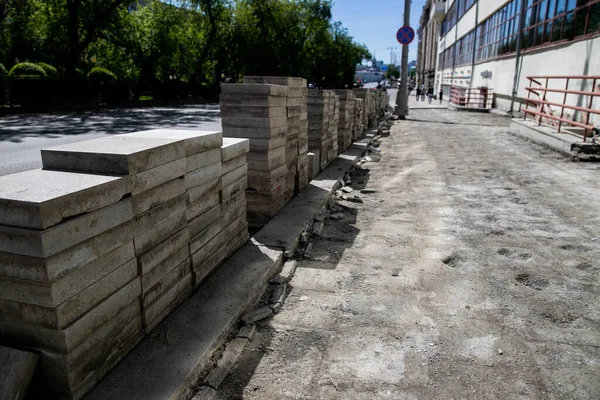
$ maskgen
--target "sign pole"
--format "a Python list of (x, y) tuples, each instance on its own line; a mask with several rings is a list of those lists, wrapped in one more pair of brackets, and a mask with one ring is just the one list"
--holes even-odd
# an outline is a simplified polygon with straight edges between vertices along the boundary
[[(408, 67), (409, 45), (408, 43), (402, 45), (402, 63), (401, 84), (397, 93), (396, 104), (396, 108), (393, 113), (399, 117), (397, 118), (404, 120), (408, 114)], [(410, 14), (411, 0), (405, 0), (404, 13), (404, 27), (410, 27)], [(397, 38), (400, 42), (400, 37)], [(413, 34), (413, 40), (414, 38), (414, 32)]]

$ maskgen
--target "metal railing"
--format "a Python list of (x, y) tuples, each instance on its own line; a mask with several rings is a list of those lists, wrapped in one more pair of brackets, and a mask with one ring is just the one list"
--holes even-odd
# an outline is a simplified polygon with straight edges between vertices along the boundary
[[(571, 127), (579, 128), (584, 132), (571, 131), (569, 133), (582, 134), (584, 143), (594, 128), (590, 121), (592, 115), (600, 115), (600, 109), (594, 108), (594, 99), (600, 96), (600, 76), (535, 76), (527, 77), (530, 85), (524, 88), (528, 91), (525, 108), (522, 109), (525, 121), (528, 115), (538, 122), (539, 127), (543, 124), (557, 128), (559, 134), (565, 124)], [(592, 91), (568, 89), (575, 82), (581, 88), (589, 87), (590, 80)], [(555, 83), (562, 83), (564, 80), (564, 86), (556, 87), (549, 87)], [(565, 110), (573, 110), (572, 116), (565, 115)], [(567, 104), (575, 101), (581, 105)], [(538, 98), (532, 98), (533, 94)]]
[(492, 108), (493, 100), (493, 89), (485, 87), (471, 88), (452, 86), (450, 90), (450, 103), (458, 107), (477, 109), (483, 109), (488, 110)]

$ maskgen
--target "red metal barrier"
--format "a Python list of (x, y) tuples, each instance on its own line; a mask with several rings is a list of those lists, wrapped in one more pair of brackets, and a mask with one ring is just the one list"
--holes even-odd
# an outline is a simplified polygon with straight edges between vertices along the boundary
[(455, 106), (474, 109), (486, 109), (488, 110), (492, 108), (493, 98), (493, 89), (485, 87), (473, 88), (469, 88), (456, 86), (452, 86), (450, 92), (450, 102)]
[[(524, 88), (529, 92), (526, 101), (526, 106), (523, 110), (525, 120), (529, 114), (539, 125), (543, 124), (557, 128), (559, 134), (564, 124), (583, 129), (583, 141), (585, 142), (594, 127), (590, 123), (590, 116), (595, 115), (600, 115), (600, 110), (593, 108), (595, 98), (600, 96), (600, 76), (535, 76), (527, 77), (530, 85)], [(592, 91), (569, 89), (569, 85), (574, 81), (584, 87), (588, 87), (591, 80)], [(547, 95), (553, 93), (562, 94), (562, 102), (547, 100)], [(564, 81), (564, 89), (556, 87), (549, 87), (551, 83), (561, 83)], [(565, 110), (574, 110), (573, 116), (569, 119), (565, 115)], [(583, 113), (583, 121), (575, 120), (578, 111)], [(568, 104), (568, 100), (572, 102), (576, 98), (578, 103), (588, 106)], [(560, 108), (560, 113), (554, 110), (553, 107)], [(569, 94), (576, 97), (568, 98)], [(532, 94), (538, 98), (531, 98)]]

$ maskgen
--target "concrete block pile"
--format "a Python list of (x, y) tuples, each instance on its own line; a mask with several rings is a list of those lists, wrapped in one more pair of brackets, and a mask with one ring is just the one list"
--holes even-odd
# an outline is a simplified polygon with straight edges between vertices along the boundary
[(221, 262), (248, 240), (245, 195), (247, 176), (246, 156), (250, 141), (243, 139), (223, 139), (220, 132), (157, 130), (107, 137), (41, 151), (44, 169), (0, 177), (0, 342), (40, 353), (39, 372), (33, 385), (42, 397), (81, 398), (149, 332), (191, 294), (195, 286)]
[(131, 196), (133, 215), (134, 246), (142, 281), (142, 300), (144, 325), (148, 332), (155, 326), (175, 307), (191, 294), (191, 273), (189, 269), (189, 253), (186, 249), (190, 236), (186, 219), (187, 200), (186, 189), (187, 184), (186, 161), (187, 142), (162, 136), (149, 137), (146, 132), (139, 135), (119, 135), (67, 145), (42, 151), (42, 162), (45, 169), (128, 176), (131, 182)]
[(340, 103), (339, 96), (334, 93), (336, 92), (330, 91), (329, 124), (329, 135), (331, 138), (331, 142), (332, 144), (328, 156), (328, 160), (327, 165), (334, 161), (340, 153), (340, 146), (338, 134), (340, 113), (339, 111)]
[(354, 130), (353, 141), (357, 139), (363, 135), (365, 131), (364, 120), (364, 99), (355, 98)]
[[(312, 153), (311, 174), (313, 178), (322, 169), (327, 165), (328, 156), (331, 145), (331, 141), (329, 135), (329, 95), (330, 91), (324, 90), (309, 90), (308, 95), (308, 151)], [(313, 163), (317, 163), (318, 167), (315, 172)]]
[(219, 247), (217, 259), (211, 262), (210, 268), (205, 268), (209, 273), (218, 263), (232, 255), (236, 250), (249, 240), (248, 225), (246, 221), (247, 207), (246, 195), (247, 183), (247, 155), (250, 150), (250, 143), (249, 139), (230, 138), (224, 137), (222, 148), (223, 170), (221, 200), (221, 209), (223, 232), (221, 249)]
[(349, 148), (353, 141), (353, 134), (355, 119), (355, 97), (352, 90), (336, 90), (335, 92), (339, 99), (339, 114), (338, 137), (338, 154), (340, 154), (344, 151)]
[(239, 138), (248, 138), (250, 142), (250, 150), (247, 155), (248, 173), (248, 187), (246, 192), (247, 208), (247, 221), (251, 227), (259, 228), (265, 225), (285, 204), (285, 194), (287, 169), (286, 158), (286, 134), (288, 129), (287, 106), (288, 87), (280, 85), (264, 84), (245, 84), (226, 84), (222, 85), (221, 106), (221, 111), (223, 134), (228, 137)]
[(302, 189), (308, 184), (308, 130), (307, 97), (308, 92), (306, 79), (291, 77), (263, 76), (246, 76), (243, 83), (258, 84), (274, 84), (288, 87), (287, 105), (288, 129), (285, 136), (286, 146), (286, 163), (287, 167), (285, 191), (285, 200), (286, 204), (290, 200)]
[(0, 177), (0, 341), (20, 348), (31, 349), (40, 354), (39, 373), (42, 378), (36, 382), (36, 387), (56, 397), (72, 395), (79, 398), (100, 380), (104, 371), (110, 369), (142, 339), (143, 331), (140, 303), (141, 284), (133, 243), (132, 199), (126, 196), (130, 193), (130, 181), (121, 177), (50, 171), (35, 170)]

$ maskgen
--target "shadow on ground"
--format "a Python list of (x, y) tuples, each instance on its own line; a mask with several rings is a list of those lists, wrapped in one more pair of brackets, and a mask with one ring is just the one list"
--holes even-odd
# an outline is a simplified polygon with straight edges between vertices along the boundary
[(203, 123), (218, 122), (220, 117), (219, 111), (200, 106), (181, 106), (183, 107), (162, 108), (116, 109), (70, 113), (33, 114), (8, 116), (0, 118), (0, 141), (20, 142), (23, 138), (36, 137), (57, 138), (63, 136), (71, 136), (89, 133), (97, 133), (120, 134), (160, 127), (194, 128)]

